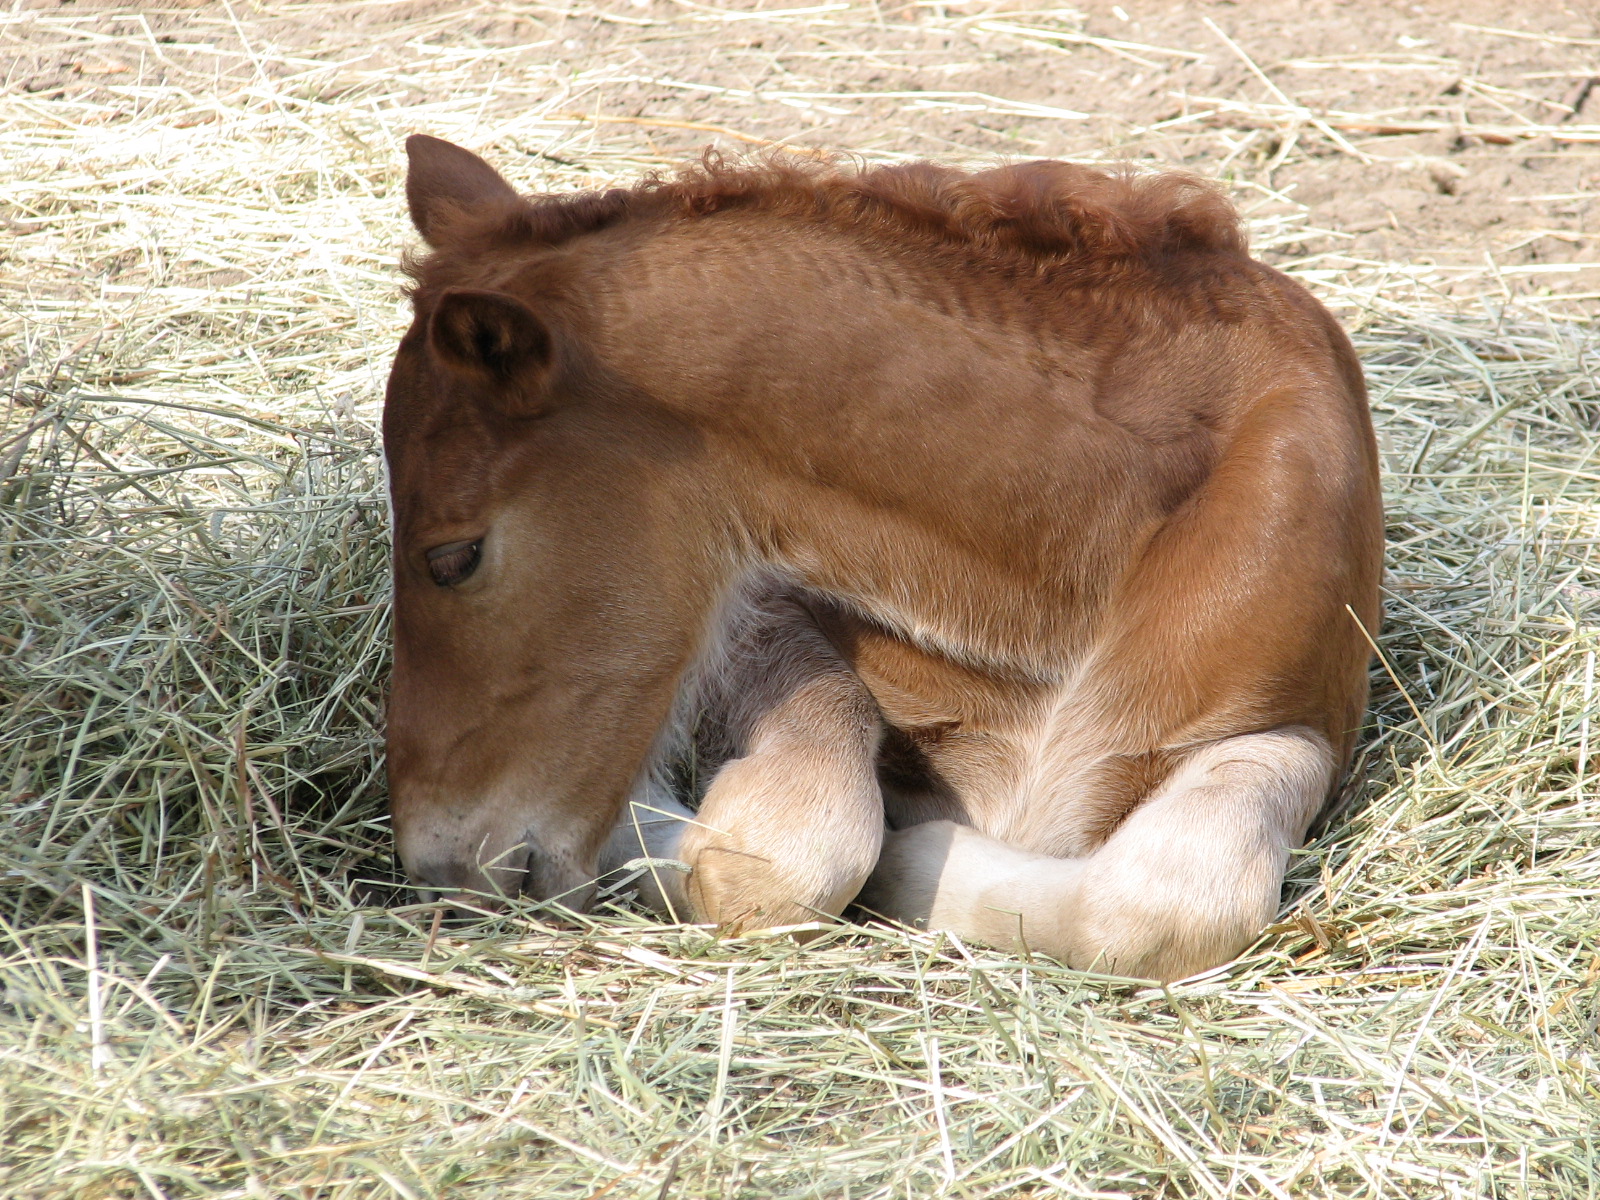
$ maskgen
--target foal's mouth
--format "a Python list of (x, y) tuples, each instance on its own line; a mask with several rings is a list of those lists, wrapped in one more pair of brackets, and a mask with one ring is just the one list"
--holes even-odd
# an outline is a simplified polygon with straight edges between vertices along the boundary
[[(502, 914), (512, 901), (523, 901), (547, 912), (549, 916), (559, 921), (563, 912), (575, 915), (587, 912), (595, 890), (594, 880), (588, 877), (573, 882), (573, 874), (542, 861), (538, 851), (522, 846), (519, 868), (506, 861), (511, 855), (501, 855), (501, 861), (478, 868), (487, 886), (496, 890), (476, 890), (457, 883), (444, 883), (419, 872), (423, 879), (411, 885), (421, 904), (441, 903), (450, 907), (453, 917), (467, 919)], [(561, 885), (551, 886), (550, 875), (566, 876)]]
[(418, 897), (418, 903), (445, 903), (468, 912), (496, 912), (502, 910), (508, 900), (530, 896), (533, 883), (532, 852), (524, 843), (512, 847), (489, 863), (470, 867), (458, 862), (421, 864), (408, 871), (411, 888)]

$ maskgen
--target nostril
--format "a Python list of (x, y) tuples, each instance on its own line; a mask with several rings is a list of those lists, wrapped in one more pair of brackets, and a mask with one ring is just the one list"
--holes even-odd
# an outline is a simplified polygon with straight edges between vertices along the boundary
[(468, 870), (463, 863), (440, 860), (424, 860), (408, 866), (408, 872), (413, 886), (434, 893), (427, 899), (437, 899), (442, 894), (466, 890), (476, 873)]
[(447, 857), (413, 859), (407, 864), (411, 885), (423, 893), (422, 901), (439, 900), (495, 908), (506, 899), (528, 894), (525, 849), (518, 845), (494, 863), (481, 867), (471, 859)]

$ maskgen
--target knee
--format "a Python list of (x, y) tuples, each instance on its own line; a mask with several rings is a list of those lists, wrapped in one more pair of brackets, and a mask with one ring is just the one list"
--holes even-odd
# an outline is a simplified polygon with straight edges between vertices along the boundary
[(857, 894), (877, 860), (882, 838), (881, 805), (827, 779), (806, 783), (792, 765), (773, 757), (755, 755), (731, 761), (720, 770), (694, 823), (684, 835), (679, 855), (689, 866), (688, 893), (699, 918), (735, 930), (800, 923), (838, 915)]
[(687, 894), (697, 918), (734, 932), (838, 917), (857, 894), (870, 873), (873, 855), (870, 847), (814, 847), (810, 852), (707, 835), (682, 857), (689, 867), (686, 883)]

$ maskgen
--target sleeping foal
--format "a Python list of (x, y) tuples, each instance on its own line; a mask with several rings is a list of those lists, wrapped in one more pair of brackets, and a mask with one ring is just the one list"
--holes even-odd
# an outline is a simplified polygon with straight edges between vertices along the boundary
[[(1175, 979), (1234, 957), (1274, 914), (1285, 866), (1348, 760), (1365, 704), (1368, 629), (1376, 625), (1382, 536), (1377, 464), (1361, 374), (1345, 335), (1302, 287), (1247, 257), (1233, 212), (1213, 190), (1185, 176), (1130, 177), (1045, 161), (970, 174), (925, 163), (864, 171), (711, 164), (626, 191), (521, 198), (478, 156), (421, 135), (408, 142), (410, 215), (432, 252), (411, 263), (415, 317), (394, 361), (383, 423), (394, 510), (395, 652), (388, 739), (394, 827), (404, 865), (418, 885), (452, 894), (521, 894), (583, 908), (599, 874), (641, 854), (682, 860), (688, 874), (659, 872), (648, 896), (677, 916), (741, 930), (837, 916), (853, 902), (881, 915), (1124, 975)], [(686, 760), (697, 778), (692, 813), (663, 781)]]

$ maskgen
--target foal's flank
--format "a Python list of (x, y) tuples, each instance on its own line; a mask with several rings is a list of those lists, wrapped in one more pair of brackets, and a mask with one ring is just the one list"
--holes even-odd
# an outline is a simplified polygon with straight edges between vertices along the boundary
[[(409, 262), (415, 318), (396, 355), (383, 421), (395, 516), (395, 659), (388, 730), (393, 817), (400, 854), (419, 887), (589, 904), (596, 875), (639, 857), (687, 863), (640, 880), (646, 902), (736, 931), (840, 916), (848, 906), (1105, 970), (1170, 980), (1229, 960), (1271, 919), (1287, 861), (1348, 762), (1363, 706), (1383, 544), (1376, 456), (1359, 365), (1338, 325), (1301, 287), (1248, 257), (1233, 210), (1205, 183), (1038, 161), (972, 173), (922, 162), (850, 173), (824, 164), (707, 162), (627, 190), (522, 198), (482, 159), (445, 141), (412, 137), (407, 201), (429, 251)], [(695, 763), (695, 795), (674, 794), (672, 764)]]

